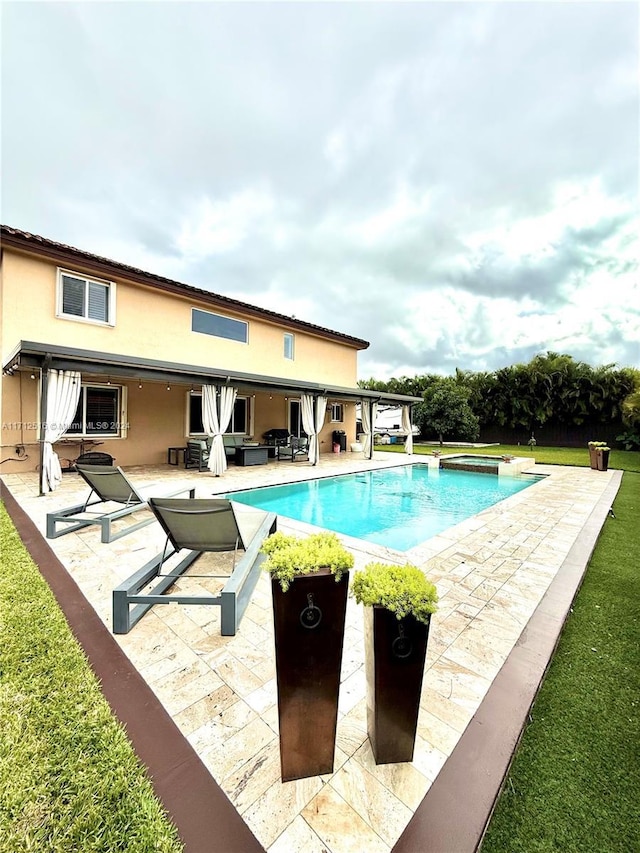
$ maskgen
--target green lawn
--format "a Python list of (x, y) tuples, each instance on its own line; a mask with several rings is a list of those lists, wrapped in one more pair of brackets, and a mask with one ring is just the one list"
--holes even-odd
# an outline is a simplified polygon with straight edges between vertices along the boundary
[[(615, 517), (607, 518), (548, 673), (530, 715), (529, 721), (482, 846), (482, 853), (630, 853), (640, 849), (640, 452), (613, 451), (610, 457), (610, 468), (624, 468), (623, 482), (613, 507)], [(495, 454), (532, 455), (539, 463), (589, 466), (587, 448), (533, 448), (503, 445), (471, 451), (466, 448), (444, 448), (444, 453), (462, 451)], [(404, 451), (403, 446), (378, 446), (376, 450)], [(417, 446), (415, 452), (431, 454), (433, 446)]]
[(629, 853), (640, 850), (640, 583), (640, 475), (626, 472), (613, 508), (615, 517), (607, 519), (543, 686), (532, 710), (529, 722), (483, 844), (481, 853), (583, 853)]
[[(493, 445), (474, 449), (467, 446), (446, 446), (442, 448), (442, 453), (475, 453), (483, 455), (500, 455), (504, 454), (533, 457), (539, 463), (589, 467), (589, 456), (587, 448), (536, 447), (532, 449), (525, 445)], [(609, 468), (640, 473), (640, 451), (628, 451), (613, 449), (610, 454), (609, 463)], [(414, 443), (414, 453), (431, 455), (434, 449), (438, 449), (438, 445), (423, 445)], [(375, 451), (383, 451), (404, 453), (404, 445), (375, 445)]]
[(122, 727), (115, 720), (95, 678), (49, 588), (26, 551), (5, 510), (0, 503), (0, 551), (3, 555), (0, 585), (0, 853), (119, 853), (179, 852), (183, 849), (176, 831), (168, 821)]

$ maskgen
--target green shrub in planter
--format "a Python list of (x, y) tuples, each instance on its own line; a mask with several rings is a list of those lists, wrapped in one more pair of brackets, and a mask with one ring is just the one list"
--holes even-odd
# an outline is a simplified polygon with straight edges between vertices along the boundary
[(330, 533), (313, 534), (303, 539), (298, 537), (277, 532), (267, 539), (261, 549), (268, 557), (262, 567), (270, 573), (272, 578), (279, 581), (283, 591), (286, 592), (295, 577), (315, 572), (320, 568), (328, 568), (335, 577), (336, 582), (340, 581), (342, 574), (352, 568), (354, 561), (353, 557), (340, 542), (336, 534)]
[(436, 588), (417, 567), (371, 563), (353, 577), (352, 594), (364, 606), (364, 635), (367, 690), (367, 729), (375, 762), (379, 764), (407, 762), (413, 758), (431, 615), (435, 612), (438, 598)]
[(411, 615), (418, 621), (428, 624), (430, 615), (436, 612), (438, 597), (437, 590), (420, 569), (410, 564), (404, 566), (383, 564), (373, 562), (354, 574), (352, 593), (358, 603), (368, 606), (381, 606), (394, 613), (399, 620)]

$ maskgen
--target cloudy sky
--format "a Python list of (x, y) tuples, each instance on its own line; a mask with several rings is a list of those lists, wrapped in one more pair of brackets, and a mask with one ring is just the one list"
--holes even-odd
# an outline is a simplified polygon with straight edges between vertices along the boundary
[(2, 2), (2, 223), (371, 341), (359, 358), (359, 378), (495, 369), (553, 349), (590, 363), (640, 367), (639, 208), (639, 5), (634, 2), (276, 2)]

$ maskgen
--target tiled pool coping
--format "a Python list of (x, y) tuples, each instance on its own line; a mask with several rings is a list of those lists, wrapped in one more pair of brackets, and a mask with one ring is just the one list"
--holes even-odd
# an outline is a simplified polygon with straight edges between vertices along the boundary
[[(411, 853), (417, 849), (428, 851), (471, 851), (477, 847), (528, 711), (545, 670), (600, 529), (619, 486), (620, 473), (592, 474), (576, 469), (567, 469), (581, 472), (575, 479), (598, 487), (587, 518), (575, 531), (565, 530), (562, 535), (573, 540), (554, 577), (469, 722), (432, 784), (396, 841), (375, 848)], [(226, 852), (263, 849), (135, 667), (130, 662), (101, 619), (90, 606), (62, 563), (41, 536), (38, 529), (3, 487), (8, 510), (18, 520), (20, 532), (55, 592), (69, 620), (103, 682), (105, 694), (125, 724), (142, 760), (148, 765), (160, 798), (178, 825), (189, 850)], [(465, 552), (479, 526), (478, 520), (455, 527), (458, 537), (420, 545), (412, 558), (442, 571), (441, 582), (445, 591), (451, 574), (455, 577), (474, 557)], [(443, 596), (459, 596), (473, 573), (469, 572)], [(468, 606), (469, 597), (441, 623), (445, 635), (448, 621)], [(273, 851), (294, 850), (287, 842), (264, 845)], [(340, 842), (327, 843), (323, 837), (324, 848), (340, 853)], [(200, 478), (198, 482), (212, 487), (223, 482)], [(306, 476), (299, 468), (294, 476)], [(540, 547), (544, 550), (544, 537), (540, 537)], [(363, 546), (357, 539), (349, 545)], [(322, 825), (316, 830), (322, 838)], [(273, 476), (282, 477), (282, 469)]]

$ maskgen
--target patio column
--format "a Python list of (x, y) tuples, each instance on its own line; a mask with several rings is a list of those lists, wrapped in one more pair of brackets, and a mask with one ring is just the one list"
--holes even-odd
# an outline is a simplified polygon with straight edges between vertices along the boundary
[(45, 475), (44, 470), (44, 446), (46, 419), (48, 388), (48, 377), (49, 367), (47, 362), (40, 371), (39, 383), (40, 401), (39, 448), (39, 496), (45, 495), (44, 484)]

